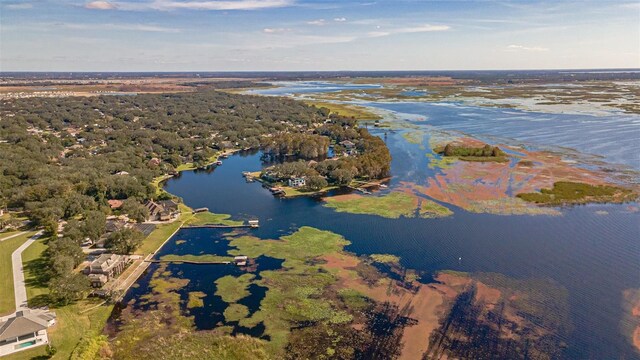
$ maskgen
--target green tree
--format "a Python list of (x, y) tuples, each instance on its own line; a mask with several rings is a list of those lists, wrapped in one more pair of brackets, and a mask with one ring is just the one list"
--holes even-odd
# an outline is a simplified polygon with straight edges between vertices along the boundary
[(306, 180), (306, 188), (313, 191), (317, 191), (320, 190), (328, 185), (327, 181), (321, 176), (317, 175), (312, 175), (314, 176), (309, 176)]
[(99, 211), (90, 211), (85, 213), (84, 220), (84, 227), (83, 231), (85, 236), (94, 241), (98, 240), (105, 232), (106, 224), (106, 215)]
[(129, 198), (124, 201), (121, 209), (123, 213), (125, 213), (132, 219), (139, 223), (144, 222), (149, 216), (149, 210), (143, 205), (134, 198)]
[(55, 301), (61, 304), (66, 305), (74, 301), (81, 299), (88, 290), (90, 285), (88, 277), (83, 274), (75, 273), (69, 273), (58, 276), (51, 279), (49, 287), (51, 291), (51, 294)]
[(129, 254), (133, 252), (141, 243), (144, 238), (143, 233), (136, 229), (129, 228), (125, 228), (112, 233), (107, 239), (106, 246), (116, 253), (121, 254)]

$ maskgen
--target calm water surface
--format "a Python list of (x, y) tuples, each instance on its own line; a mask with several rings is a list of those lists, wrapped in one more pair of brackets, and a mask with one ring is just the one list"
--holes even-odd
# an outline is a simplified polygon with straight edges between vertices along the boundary
[[(563, 216), (504, 216), (472, 213), (450, 206), (455, 215), (441, 219), (387, 219), (373, 216), (338, 213), (322, 206), (320, 200), (311, 198), (276, 199), (258, 183), (245, 183), (241, 175), (242, 171), (256, 171), (262, 167), (259, 153), (233, 155), (221, 166), (207, 171), (185, 172), (167, 182), (166, 190), (180, 197), (191, 207), (208, 207), (212, 212), (230, 214), (237, 219), (259, 218), (261, 227), (250, 232), (262, 238), (276, 238), (289, 233), (301, 226), (310, 226), (339, 233), (352, 242), (346, 249), (357, 254), (388, 253), (400, 256), (404, 266), (430, 273), (445, 269), (473, 272), (495, 272), (521, 279), (540, 278), (551, 279), (567, 289), (573, 330), (565, 340), (568, 345), (564, 356), (573, 359), (629, 359), (640, 358), (620, 331), (620, 322), (623, 317), (622, 290), (640, 287), (640, 215), (630, 210), (630, 205), (588, 205), (563, 209)], [(449, 107), (427, 104), (384, 104), (384, 108), (410, 113), (424, 112), (425, 122), (445, 128), (513, 138), (544, 139), (539, 143), (552, 145), (555, 136), (574, 138), (572, 145), (579, 149), (582, 142), (579, 132), (557, 128), (541, 138), (519, 124), (536, 122), (536, 116), (544, 117), (542, 129), (557, 125), (550, 114), (536, 115), (532, 118), (512, 120), (503, 112), (503, 118), (493, 116), (503, 110), (465, 109), (470, 115), (456, 123)], [(221, 276), (238, 273), (239, 269), (224, 266), (170, 265), (169, 270), (192, 281), (181, 295), (186, 300), (188, 291), (205, 291), (205, 307), (192, 312), (198, 327), (204, 329), (213, 328), (223, 317), (224, 303), (215, 295), (215, 279)], [(379, 134), (385, 139), (393, 155), (391, 189), (401, 180), (421, 181), (434, 173), (425, 166), (427, 160), (419, 146), (404, 142), (399, 134)], [(218, 254), (227, 252), (227, 244), (216, 229), (189, 229), (178, 232), (159, 254)], [(265, 289), (253, 288), (253, 296), (244, 300), (252, 312), (256, 310)], [(147, 292), (150, 273), (139, 280), (140, 287), (131, 291), (126, 297), (132, 299)], [(274, 259), (261, 259), (262, 269), (278, 268), (282, 263)], [(633, 165), (626, 157), (613, 151), (607, 155), (618, 159), (618, 163)], [(249, 330), (239, 328), (235, 331), (260, 336), (262, 329)], [(617, 120), (625, 128), (637, 121), (622, 118)], [(582, 121), (570, 116), (562, 119), (569, 123)], [(630, 135), (621, 130), (621, 142)], [(494, 130), (495, 121), (505, 125)], [(486, 121), (494, 124), (479, 124), (485, 115)], [(185, 239), (187, 243), (175, 244), (177, 239)], [(518, 116), (526, 116), (526, 112), (518, 112)]]

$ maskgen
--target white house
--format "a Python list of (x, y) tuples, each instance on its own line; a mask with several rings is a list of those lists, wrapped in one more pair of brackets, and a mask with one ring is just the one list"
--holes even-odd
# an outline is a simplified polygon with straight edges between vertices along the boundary
[(6, 355), (38, 346), (48, 344), (47, 328), (55, 324), (56, 320), (56, 313), (45, 311), (38, 311), (24, 310), (18, 312), (12, 317), (3, 322), (0, 322), (0, 356)]
[(288, 185), (295, 188), (297, 187), (301, 187), (306, 185), (306, 181), (305, 178), (299, 177), (293, 177), (288, 180)]

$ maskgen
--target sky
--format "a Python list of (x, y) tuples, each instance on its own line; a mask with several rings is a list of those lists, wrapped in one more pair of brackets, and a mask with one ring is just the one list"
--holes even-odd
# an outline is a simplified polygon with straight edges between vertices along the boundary
[(6, 0), (0, 0), (0, 71), (283, 71), (322, 70), (450, 70), (640, 68), (640, 1), (507, 1), (347, 0)]

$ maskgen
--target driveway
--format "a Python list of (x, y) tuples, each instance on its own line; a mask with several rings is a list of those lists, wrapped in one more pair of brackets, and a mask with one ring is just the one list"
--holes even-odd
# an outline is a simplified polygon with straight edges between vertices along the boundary
[(22, 261), (22, 252), (35, 242), (43, 233), (43, 231), (39, 231), (18, 248), (12, 253), (12, 261), (14, 285), (14, 291), (16, 310), (17, 311), (28, 309), (28, 301)]

